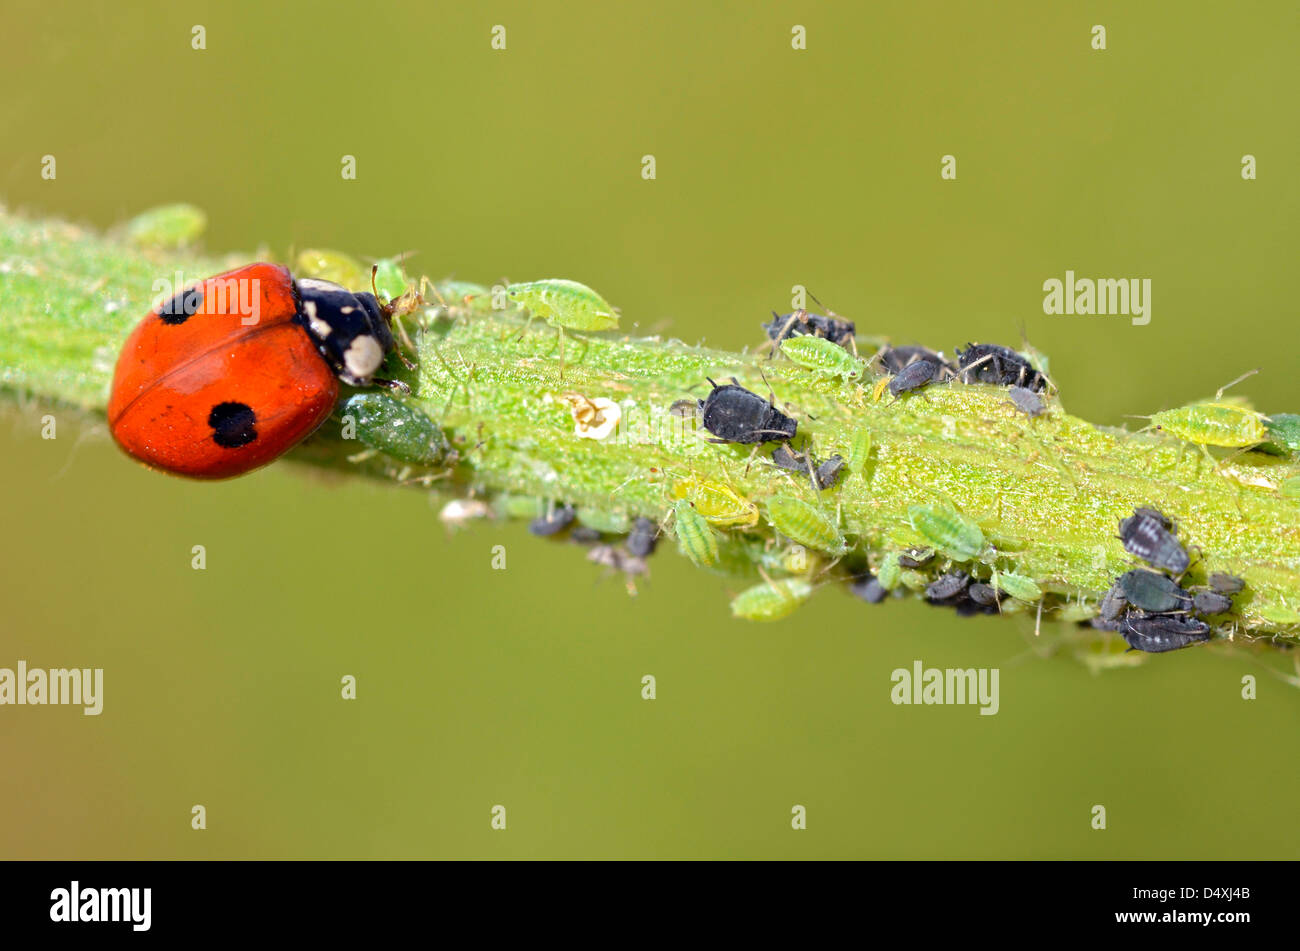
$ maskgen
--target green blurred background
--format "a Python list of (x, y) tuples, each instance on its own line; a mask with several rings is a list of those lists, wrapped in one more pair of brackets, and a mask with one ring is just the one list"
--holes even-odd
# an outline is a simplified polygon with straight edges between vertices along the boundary
[[(0, 195), (11, 208), (107, 227), (157, 203), (186, 200), (210, 211), (209, 250), (337, 247), (364, 256), (416, 250), (415, 269), (483, 281), (565, 275), (591, 283), (622, 308), (625, 324), (736, 349), (760, 341), (759, 322), (801, 283), (865, 331), (949, 349), (968, 340), (1030, 341), (1047, 352), (1070, 411), (1108, 425), (1208, 394), (1249, 367), (1264, 368), (1245, 388), (1263, 410), (1300, 410), (1294, 277), (1300, 192), (1295, 114), (1300, 17), (1294, 4), (928, 4), (504, 2), (480, 4), (8, 3), (0, 17)], [(635, 601), (584, 561), (581, 548), (532, 540), (520, 526), (485, 526), (449, 538), (424, 492), (336, 480), (284, 463), (227, 484), (186, 484), (128, 463), (93, 423), (42, 442), (33, 412), (0, 416), (6, 545), (0, 559), (0, 666), (104, 666), (105, 712), (95, 719), (68, 708), (0, 707), (0, 854), (4, 857), (1297, 857), (1300, 835), (1286, 808), (1300, 789), (1299, 694), (1247, 656), (1191, 650), (1097, 677), (1069, 659), (1031, 657), (1032, 621), (955, 617), (914, 603), (871, 609), (831, 590), (775, 626), (732, 621), (723, 584), (666, 551)], [(917, 659), (929, 666), (1000, 666), (1002, 711), (891, 705), (889, 672)], [(1070, 269), (1082, 276), (1151, 278), (1153, 320), (1043, 316), (1041, 283)], [(940, 156), (957, 156), (958, 181), (940, 181)], [(1108, 807), (1109, 829), (1090, 830), (1092, 804)], [(40, 180), (40, 156), (57, 156), (58, 180)], [(490, 830), (489, 809), (507, 806), (508, 831)], [(342, 675), (358, 677), (358, 700), (339, 699)], [(658, 677), (658, 700), (639, 699), (642, 675)], [(190, 830), (192, 804), (207, 806), (208, 830)], [(794, 803), (808, 807), (808, 831), (789, 828)], [(1244, 153), (1258, 156), (1259, 180), (1241, 180)], [(1246, 673), (1260, 677), (1258, 700), (1239, 698)], [(808, 50), (790, 50), (792, 25), (807, 26)], [(192, 545), (207, 546), (208, 570), (190, 570)], [(494, 544), (508, 547), (508, 571), (490, 570)], [(1089, 48), (1094, 23), (1108, 28), (1108, 50)], [(342, 155), (357, 156), (358, 180), (340, 179)], [(507, 51), (489, 48), (492, 25), (507, 27)], [(190, 49), (192, 25), (207, 27), (207, 50)], [(658, 180), (640, 178), (645, 153), (656, 155)]]

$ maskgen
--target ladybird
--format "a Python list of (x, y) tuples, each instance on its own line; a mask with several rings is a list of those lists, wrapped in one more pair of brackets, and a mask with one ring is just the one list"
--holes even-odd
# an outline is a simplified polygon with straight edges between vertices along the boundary
[(339, 380), (351, 386), (383, 385), (402, 389), (405, 385), (374, 377), (395, 344), (389, 325), (393, 310), (368, 293), (355, 293), (330, 282), (306, 278), (295, 280), (286, 267), (259, 262), (208, 278), (155, 308), (137, 326), (122, 347), (106, 412), (112, 436), (125, 452), (151, 467), (191, 478), (216, 479), (238, 476), (273, 461), (311, 434), (330, 415), (339, 393)]

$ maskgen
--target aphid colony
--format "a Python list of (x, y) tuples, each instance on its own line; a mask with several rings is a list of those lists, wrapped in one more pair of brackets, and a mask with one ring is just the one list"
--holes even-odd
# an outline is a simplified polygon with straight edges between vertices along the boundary
[(1242, 579), (1223, 573), (1210, 574), (1206, 586), (1184, 589), (1178, 582), (1189, 569), (1191, 560), (1187, 550), (1176, 538), (1177, 530), (1172, 520), (1154, 508), (1140, 507), (1119, 523), (1119, 537), (1126, 551), (1158, 570), (1136, 568), (1122, 574), (1102, 600), (1098, 615), (1090, 621), (1092, 627), (1119, 632), (1132, 650), (1154, 653), (1178, 649), (1211, 639), (1211, 624), (1205, 619), (1232, 613), (1234, 605), (1231, 597), (1245, 588)]

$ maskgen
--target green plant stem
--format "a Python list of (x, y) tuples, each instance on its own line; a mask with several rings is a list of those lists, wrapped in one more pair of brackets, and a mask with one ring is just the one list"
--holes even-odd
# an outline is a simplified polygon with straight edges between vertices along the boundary
[[(796, 495), (822, 507), (860, 547), (835, 572), (877, 565), (882, 553), (923, 541), (909, 525), (908, 506), (945, 501), (979, 521), (991, 546), (973, 570), (986, 575), (991, 564), (1036, 579), (1049, 596), (1049, 615), (1074, 603), (1094, 603), (1133, 562), (1117, 540), (1117, 521), (1143, 504), (1156, 507), (1178, 520), (1181, 540), (1201, 551), (1185, 584), (1218, 570), (1238, 574), (1249, 582), (1236, 618), (1218, 632), (1236, 636), (1291, 634), (1286, 611), (1300, 610), (1300, 502), (1279, 495), (1278, 484), (1298, 471), (1294, 460), (1251, 452), (1214, 466), (1201, 451), (1160, 433), (1131, 434), (1095, 426), (1068, 414), (1054, 398), (1047, 414), (1032, 420), (1013, 409), (1003, 387), (939, 384), (894, 401), (869, 375), (863, 385), (826, 381), (789, 363), (655, 339), (568, 334), (564, 377), (560, 377), (556, 332), (537, 320), (525, 333), (518, 314), (490, 311), (484, 298), (458, 319), (439, 318), (418, 335), (418, 370), (405, 374), (414, 391), (407, 401), (443, 428), (459, 456), (449, 472), (414, 468), (380, 455), (356, 461), (358, 445), (341, 438), (339, 415), (294, 454), (301, 461), (405, 481), (424, 475), (444, 489), (570, 503), (595, 527), (616, 530), (638, 515), (666, 521), (674, 483), (687, 476), (726, 484), (761, 506), (771, 494)], [(249, 260), (142, 251), (65, 223), (29, 221), (0, 214), (0, 385), (6, 393), (103, 414), (118, 346), (149, 306), (158, 278), (193, 280)], [(806, 478), (781, 473), (769, 464), (771, 445), (751, 459), (751, 447), (711, 444), (667, 411), (674, 401), (706, 395), (706, 376), (723, 382), (731, 377), (762, 394), (769, 383), (819, 457), (850, 456), (854, 433), (869, 430), (873, 446), (866, 466), (829, 491), (814, 493)], [(620, 432), (602, 441), (579, 438), (565, 394), (610, 398), (623, 408)], [(732, 529), (726, 536), (743, 557), (730, 568), (757, 577), (758, 551), (774, 534), (764, 518), (748, 533)]]

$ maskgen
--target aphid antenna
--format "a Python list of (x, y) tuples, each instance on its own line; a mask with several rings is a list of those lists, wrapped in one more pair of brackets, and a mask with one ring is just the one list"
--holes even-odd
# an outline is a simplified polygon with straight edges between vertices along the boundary
[(1231, 387), (1241, 382), (1255, 374), (1260, 372), (1260, 368), (1256, 368), (1248, 371), (1227, 384), (1219, 388), (1216, 392), (1215, 399), (1221, 398), (1224, 392)]

